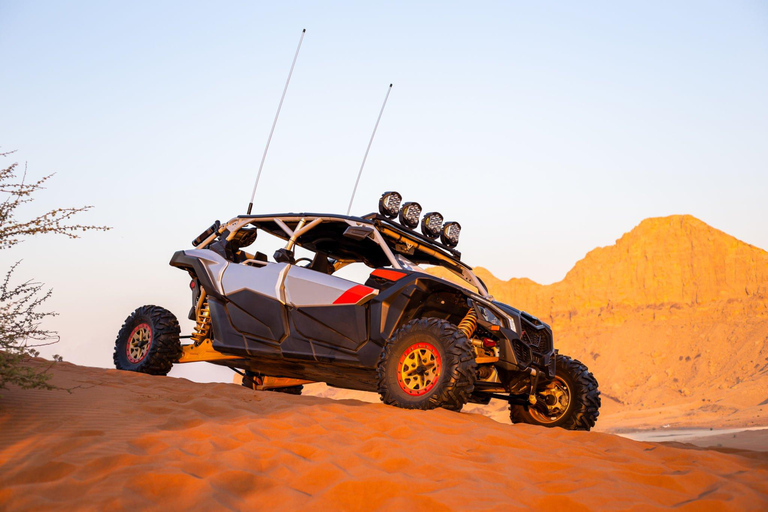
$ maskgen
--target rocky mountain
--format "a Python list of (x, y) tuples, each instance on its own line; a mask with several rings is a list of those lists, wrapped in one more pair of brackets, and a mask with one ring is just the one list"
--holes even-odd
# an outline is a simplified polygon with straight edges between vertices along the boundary
[[(559, 282), (543, 286), (523, 277), (502, 282), (483, 268), (475, 269), (497, 299), (541, 317), (553, 326), (557, 348), (563, 353), (579, 358), (593, 370), (604, 392), (606, 412), (625, 415), (657, 408), (664, 417), (671, 407), (682, 415), (681, 424), (695, 424), (699, 418), (716, 416), (721, 423), (768, 423), (768, 252), (743, 242), (687, 214), (645, 220), (610, 246), (593, 249)], [(647, 420), (647, 412), (638, 415)]]
[(563, 314), (570, 310), (581, 311), (618, 306), (640, 306), (666, 304), (702, 305), (722, 300), (735, 299), (739, 300), (768, 294), (768, 252), (745, 243), (689, 215), (677, 215), (667, 217), (646, 219), (631, 231), (618, 239), (614, 245), (594, 249), (578, 262), (562, 281), (549, 285), (540, 285), (528, 279), (514, 279), (504, 282), (497, 279), (484, 269), (477, 270), (501, 301), (509, 300), (543, 316)]

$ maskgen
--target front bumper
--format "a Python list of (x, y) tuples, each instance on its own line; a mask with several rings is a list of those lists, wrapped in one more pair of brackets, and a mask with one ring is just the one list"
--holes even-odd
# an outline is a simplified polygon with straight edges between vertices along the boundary
[(546, 374), (548, 378), (553, 378), (555, 374), (555, 354), (552, 331), (550, 327), (529, 314), (514, 309), (508, 306), (503, 308), (498, 304), (494, 304), (497, 314), (501, 312), (510, 326), (499, 329), (499, 366), (506, 370), (519, 371), (532, 367)]

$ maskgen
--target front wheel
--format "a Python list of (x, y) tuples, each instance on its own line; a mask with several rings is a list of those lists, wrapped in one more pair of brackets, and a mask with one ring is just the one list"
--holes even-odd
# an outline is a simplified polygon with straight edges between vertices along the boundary
[(167, 375), (173, 364), (178, 360), (182, 353), (180, 338), (180, 326), (175, 316), (164, 308), (157, 306), (147, 305), (137, 309), (126, 319), (117, 336), (113, 358), (116, 369), (145, 373), (155, 375)]
[(601, 403), (597, 380), (584, 364), (567, 356), (557, 355), (555, 377), (537, 390), (536, 396), (537, 400), (535, 405), (510, 405), (510, 418), (513, 423), (525, 423), (551, 427), (559, 427), (570, 430), (590, 430), (596, 423)]
[(468, 400), (474, 388), (476, 365), (472, 345), (465, 335), (454, 325), (445, 320), (433, 318), (414, 319), (398, 330), (386, 344), (377, 365), (378, 389), (382, 401), (387, 404), (410, 409), (431, 409), (439, 407), (459, 411)]

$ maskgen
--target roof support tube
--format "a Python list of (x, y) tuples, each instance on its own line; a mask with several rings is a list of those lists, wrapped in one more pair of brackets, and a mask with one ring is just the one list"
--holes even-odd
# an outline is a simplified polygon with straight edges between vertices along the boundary
[[(290, 229), (281, 219), (275, 218), (274, 221), (289, 237), (293, 236), (293, 230)], [(303, 218), (302, 221), (303, 223)]]
[[(310, 230), (319, 224), (324, 220), (320, 218), (316, 218), (305, 226), (300, 228), (297, 225), (297, 229), (294, 233), (294, 237), (297, 238)], [(304, 221), (304, 219), (301, 220)]]
[(393, 267), (397, 269), (401, 269), (402, 267), (397, 260), (381, 234), (377, 229), (373, 229), (374, 236), (376, 241), (384, 252)]
[(292, 251), (293, 247), (295, 244), (298, 237), (298, 233), (300, 233), (305, 223), (305, 219), (302, 218), (297, 225), (297, 229), (293, 232), (290, 238), (285, 247), (286, 251)]

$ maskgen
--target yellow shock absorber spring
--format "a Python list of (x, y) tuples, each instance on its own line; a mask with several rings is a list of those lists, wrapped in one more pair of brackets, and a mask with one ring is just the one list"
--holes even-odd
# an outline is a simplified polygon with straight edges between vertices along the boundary
[(467, 338), (471, 340), (477, 326), (477, 316), (474, 308), (470, 308), (458, 326), (458, 329), (465, 334)]
[(196, 306), (196, 324), (193, 332), (191, 338), (195, 346), (199, 345), (201, 343), (208, 337), (211, 324), (210, 311), (205, 290), (202, 290)]

